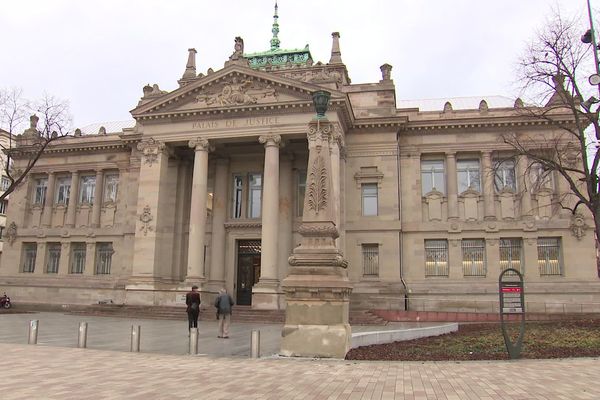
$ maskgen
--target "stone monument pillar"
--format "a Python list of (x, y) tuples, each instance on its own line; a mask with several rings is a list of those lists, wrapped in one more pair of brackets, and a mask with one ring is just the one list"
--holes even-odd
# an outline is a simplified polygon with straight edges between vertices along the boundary
[(347, 264), (335, 244), (338, 232), (335, 222), (334, 194), (332, 184), (332, 164), (330, 154), (330, 146), (332, 141), (333, 126), (324, 115), (329, 99), (329, 92), (320, 91), (313, 94), (313, 98), (317, 111), (317, 117), (310, 121), (308, 129), (309, 156), (303, 218), (299, 231), (302, 237), (301, 243), (293, 252), (288, 261), (290, 265), (289, 273), (282, 283), (287, 303), (285, 324), (282, 333), (281, 355), (287, 356), (343, 358), (349, 349), (351, 336), (351, 329), (349, 323), (349, 298), (352, 288), (347, 276)]

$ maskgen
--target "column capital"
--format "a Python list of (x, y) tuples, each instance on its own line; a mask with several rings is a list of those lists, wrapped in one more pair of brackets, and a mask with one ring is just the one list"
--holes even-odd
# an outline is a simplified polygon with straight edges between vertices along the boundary
[(137, 149), (142, 152), (145, 163), (151, 166), (156, 162), (158, 162), (158, 155), (162, 153), (166, 150), (166, 146), (164, 142), (158, 141), (153, 138), (149, 138), (143, 140), (137, 144)]
[(445, 153), (447, 158), (455, 158), (456, 154), (456, 152), (454, 151), (448, 151)]
[(491, 158), (492, 150), (482, 150), (482, 156), (486, 158)]
[(209, 152), (214, 150), (214, 146), (211, 146), (209, 140), (206, 139), (202, 137), (198, 137), (191, 139), (188, 144), (190, 148), (194, 149), (196, 151), (204, 151)]
[(272, 134), (274, 135), (261, 135), (258, 140), (260, 144), (264, 144), (265, 148), (272, 146), (279, 147), (281, 143), (281, 136), (276, 134)]

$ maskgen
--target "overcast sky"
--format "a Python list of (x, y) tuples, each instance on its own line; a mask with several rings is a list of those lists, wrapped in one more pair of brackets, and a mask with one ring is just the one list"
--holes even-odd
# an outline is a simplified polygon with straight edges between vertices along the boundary
[[(144, 85), (157, 83), (164, 90), (174, 90), (184, 70), (189, 46), (196, 48), (198, 72), (205, 72), (210, 67), (217, 71), (233, 52), (234, 36), (243, 36), (246, 52), (266, 51), (270, 46), (274, 0), (169, 0), (93, 0), (4, 0), (0, 12), (0, 49), (0, 88), (20, 87), (27, 98), (38, 98), (45, 92), (69, 101), (74, 119), (74, 127), (82, 127), (90, 123), (131, 119), (129, 111), (137, 105)], [(313, 0), (278, 0), (281, 48), (300, 48), (309, 43), (314, 61), (328, 62), (331, 48), (331, 32), (339, 31), (342, 56), (353, 83), (377, 82), (381, 77), (379, 65), (390, 63), (398, 99), (421, 99), (495, 95), (518, 96), (514, 76), (515, 64), (526, 43), (544, 23), (554, 7), (559, 7), (564, 14), (586, 15), (585, 0)]]

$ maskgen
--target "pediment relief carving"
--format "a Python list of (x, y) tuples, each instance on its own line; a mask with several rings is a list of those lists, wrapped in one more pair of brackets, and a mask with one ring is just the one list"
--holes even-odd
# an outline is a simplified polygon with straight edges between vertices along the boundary
[(195, 97), (195, 102), (197, 106), (203, 107), (226, 106), (236, 106), (243, 105), (258, 104), (278, 101), (279, 93), (271, 84), (255, 81), (251, 78), (244, 78), (234, 76), (225, 81), (220, 85), (203, 91)]

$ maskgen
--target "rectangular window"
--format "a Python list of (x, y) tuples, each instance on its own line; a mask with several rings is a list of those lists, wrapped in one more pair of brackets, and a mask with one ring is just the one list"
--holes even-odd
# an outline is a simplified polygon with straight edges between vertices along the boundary
[(480, 192), (480, 175), (479, 160), (471, 159), (465, 160), (457, 160), (458, 188), (458, 192), (461, 193), (465, 191), (470, 189), (475, 191)]
[(10, 180), (8, 177), (4, 176), (3, 175), (1, 179), (0, 190), (2, 191), (6, 191), (10, 186)]
[(362, 216), (374, 216), (378, 215), (378, 188), (376, 183), (365, 183), (361, 185), (362, 193)]
[(1, 240), (3, 236), (3, 232), (5, 228), (5, 227), (0, 226), (0, 238)]
[(96, 261), (95, 272), (97, 275), (101, 275), (110, 274), (111, 268), (112, 256), (114, 252), (113, 247), (111, 242), (100, 242), (96, 244)]
[(249, 218), (260, 218), (261, 216), (262, 187), (262, 175), (258, 173), (250, 173), (249, 176), (249, 199), (248, 210)]
[(483, 239), (464, 239), (461, 241), (462, 253), (463, 272), (464, 276), (486, 276), (485, 242)]
[(448, 255), (448, 240), (425, 240), (425, 276), (449, 276)]
[(104, 197), (103, 201), (106, 203), (116, 202), (117, 198), (117, 194), (119, 181), (119, 174), (116, 173), (106, 174), (104, 180)]
[(60, 259), (61, 253), (61, 243), (47, 243), (47, 253), (46, 272), (50, 274), (51, 273), (58, 273)]
[(35, 269), (36, 258), (37, 254), (37, 243), (23, 243), (23, 249), (22, 260), (23, 258), (22, 271), (25, 273), (33, 273)]
[(34, 193), (33, 204), (38, 205), (44, 205), (46, 192), (47, 188), (47, 178), (39, 178), (34, 180)]
[(56, 204), (64, 205), (68, 205), (69, 200), (70, 196), (71, 180), (71, 176), (65, 177), (58, 177), (56, 184)]
[(70, 274), (82, 274), (85, 268), (86, 252), (86, 243), (74, 242), (71, 245), (71, 263)]
[(443, 160), (421, 160), (421, 172), (422, 196), (434, 190), (445, 194), (444, 165)]
[(235, 175), (233, 178), (233, 201), (232, 218), (241, 218), (242, 216), (243, 187), (243, 177), (240, 175)]
[(521, 273), (523, 273), (523, 265), (522, 238), (501, 238), (499, 247), (500, 255), (500, 267), (501, 271), (511, 268), (515, 269)]
[(379, 244), (362, 244), (363, 271), (363, 276), (379, 276)]
[(542, 189), (553, 189), (552, 170), (548, 169), (541, 164), (536, 162), (533, 162), (530, 167), (530, 178), (533, 190), (538, 191)]
[(304, 201), (306, 190), (306, 181), (307, 175), (305, 170), (299, 170), (297, 174), (297, 216), (302, 218), (303, 214)]
[(0, 202), (0, 214), (6, 214), (8, 205), (8, 201), (7, 200), (3, 200), (1, 201)]
[(540, 275), (561, 275), (562, 271), (560, 259), (560, 238), (538, 238), (537, 244), (538, 254), (538, 264)]
[(515, 163), (513, 159), (508, 159), (504, 160), (498, 160), (494, 163), (495, 177), (495, 187), (497, 192), (500, 192), (504, 190), (510, 190), (516, 193)]
[(80, 182), (80, 189), (79, 200), (80, 204), (93, 204), (94, 200), (95, 191), (96, 177), (94, 176), (82, 176)]

